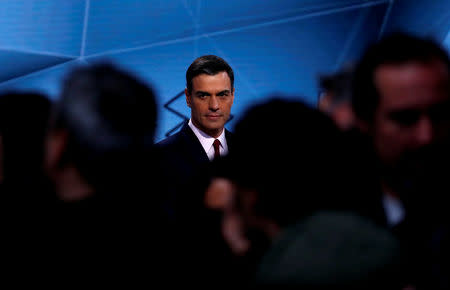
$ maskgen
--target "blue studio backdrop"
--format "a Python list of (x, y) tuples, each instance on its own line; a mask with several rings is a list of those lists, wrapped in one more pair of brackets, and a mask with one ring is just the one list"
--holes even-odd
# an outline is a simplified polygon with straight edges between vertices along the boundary
[(226, 125), (230, 129), (248, 107), (276, 94), (289, 98), (298, 98), (314, 106), (317, 100), (317, 77), (323, 73), (330, 73), (357, 60), (367, 45), (389, 32), (401, 30), (424, 36), (430, 36), (450, 49), (450, 0), (251, 0), (245, 1), (237, 0), (51, 0), (1, 0), (0, 8), (0, 92), (15, 90), (35, 90), (43, 92), (57, 100), (61, 82), (68, 70), (75, 66), (107, 60), (114, 63), (152, 85), (158, 94), (159, 114), (157, 141), (174, 132), (189, 115), (183, 92), (185, 85), (185, 70), (196, 57), (206, 54), (215, 54), (227, 60), (235, 71), (235, 101), (232, 111), (234, 118)]

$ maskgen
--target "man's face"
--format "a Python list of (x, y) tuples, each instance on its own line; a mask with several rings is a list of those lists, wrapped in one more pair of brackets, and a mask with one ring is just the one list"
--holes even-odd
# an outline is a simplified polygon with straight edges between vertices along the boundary
[(375, 72), (375, 83), (380, 97), (378, 106), (375, 112), (374, 119), (370, 127), (376, 151), (383, 165), (387, 168), (396, 170), (401, 169), (423, 170), (424, 161), (428, 162), (429, 157), (433, 152), (434, 148), (447, 138), (450, 130), (449, 73), (443, 63), (436, 61), (432, 61), (427, 63), (413, 62), (402, 64), (389, 64), (381, 65)]
[(191, 108), (191, 118), (194, 125), (201, 130), (211, 136), (217, 138), (222, 132), (225, 124), (229, 118), (230, 113), (234, 98), (234, 87), (232, 90), (230, 78), (227, 73), (224, 71), (214, 75), (200, 74), (192, 79), (192, 91), (188, 92), (186, 88), (185, 92), (187, 105)]

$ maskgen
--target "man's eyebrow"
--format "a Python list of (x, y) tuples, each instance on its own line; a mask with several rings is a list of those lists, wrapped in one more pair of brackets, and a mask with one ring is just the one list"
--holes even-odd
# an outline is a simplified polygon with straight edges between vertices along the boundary
[(230, 90), (226, 89), (226, 90), (221, 91), (217, 94), (229, 93), (232, 92)]
[(210, 95), (210, 93), (208, 92), (202, 91), (198, 91), (194, 94), (197, 95)]

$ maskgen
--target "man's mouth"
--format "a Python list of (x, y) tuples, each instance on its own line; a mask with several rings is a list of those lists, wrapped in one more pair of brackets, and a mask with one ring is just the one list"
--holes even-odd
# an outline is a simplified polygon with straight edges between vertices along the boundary
[(207, 118), (211, 120), (216, 120), (220, 118), (221, 116), (222, 115), (214, 114), (210, 114), (205, 116), (207, 117)]

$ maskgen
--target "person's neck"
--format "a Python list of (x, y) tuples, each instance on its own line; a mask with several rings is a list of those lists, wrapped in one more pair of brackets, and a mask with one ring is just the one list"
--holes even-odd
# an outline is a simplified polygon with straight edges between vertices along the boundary
[(216, 139), (222, 134), (223, 128), (222, 129), (217, 132), (218, 131), (212, 132), (204, 132), (208, 135)]
[(56, 196), (62, 201), (67, 202), (74, 202), (82, 200), (94, 194), (94, 190), (82, 177), (79, 172), (74, 166), (69, 166), (54, 174)]

